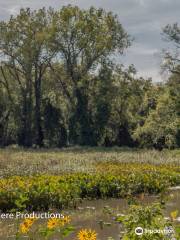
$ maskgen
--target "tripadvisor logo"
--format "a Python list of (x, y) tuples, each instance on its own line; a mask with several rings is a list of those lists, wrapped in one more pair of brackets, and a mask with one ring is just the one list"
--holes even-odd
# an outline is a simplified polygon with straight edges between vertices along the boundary
[(172, 227), (167, 227), (164, 229), (152, 229), (154, 230), (150, 229), (143, 229), (142, 227), (139, 227), (135, 228), (135, 234), (139, 236), (145, 234), (158, 234), (156, 233), (165, 234), (163, 235), (173, 234), (174, 232), (174, 231)]

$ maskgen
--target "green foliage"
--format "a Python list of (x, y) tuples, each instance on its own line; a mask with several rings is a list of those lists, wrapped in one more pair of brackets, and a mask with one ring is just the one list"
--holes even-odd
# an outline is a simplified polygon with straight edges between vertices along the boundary
[[(155, 239), (160, 240), (173, 239), (174, 236), (175, 238), (175, 228), (172, 223), (172, 222), (165, 220), (163, 215), (162, 212), (162, 207), (160, 204), (156, 203), (149, 206), (132, 205), (129, 210), (129, 212), (127, 215), (117, 218), (116, 221), (121, 222), (123, 225), (125, 229), (125, 234), (123, 234), (122, 239), (125, 240), (131, 240), (129, 239), (135, 240), (139, 239), (148, 240), (153, 240)], [(136, 232), (136, 230), (138, 234), (137, 228), (141, 228), (142, 234), (137, 236)], [(170, 233), (166, 230), (172, 230), (171, 233)]]
[(16, 140), (16, 134), (15, 130), (16, 128), (15, 123), (12, 112), (9, 110), (11, 109), (9, 105), (8, 99), (4, 88), (0, 89), (0, 145), (3, 146), (10, 144), (13, 144)]
[[(163, 192), (170, 186), (177, 185), (180, 183), (179, 174), (176, 170), (160, 168), (153, 168), (149, 165), (141, 167), (143, 165), (133, 166), (130, 170), (129, 165), (122, 165), (114, 167), (114, 165), (105, 166), (104, 170), (102, 165), (96, 174), (73, 174), (58, 176), (51, 176), (47, 175), (27, 177), (16, 177), (4, 178), (0, 180), (0, 208), (2, 211), (29, 210), (29, 211), (36, 210), (36, 211), (45, 210), (52, 208), (62, 209), (68, 207), (75, 207), (77, 203), (78, 199), (82, 199), (87, 198), (92, 199), (112, 197), (117, 198), (124, 197), (140, 193), (158, 193)], [(110, 170), (105, 173), (105, 171), (106, 168)]]
[(62, 113), (61, 112), (58, 108), (53, 106), (50, 101), (46, 101), (46, 102), (44, 105), (44, 122), (43, 120), (44, 126), (44, 145), (47, 147), (61, 147), (66, 146), (67, 142), (67, 133), (63, 119)]
[[(117, 52), (121, 54), (130, 44), (130, 38), (119, 22), (117, 16), (110, 12), (107, 12), (102, 9), (96, 9), (92, 7), (87, 10), (83, 10), (69, 5), (58, 11), (41, 9), (32, 12), (30, 9), (21, 9), (19, 15), (11, 17), (9, 21), (0, 23), (1, 36), (0, 39), (0, 47), (2, 52), (1, 69), (2, 80), (0, 83), (6, 91), (6, 95), (12, 105), (12, 109), (16, 106), (16, 114), (12, 113), (17, 125), (16, 132), (18, 139), (17, 143), (24, 146), (63, 146), (67, 144), (67, 132), (70, 132), (69, 140), (76, 144), (91, 145), (95, 144), (96, 135), (92, 125), (94, 121), (91, 117), (90, 112), (94, 109), (89, 110), (88, 88), (86, 89), (92, 80), (90, 73), (98, 69), (102, 61), (106, 60), (113, 54)], [(48, 99), (51, 92), (55, 93), (55, 98), (64, 97), (70, 102), (68, 107), (71, 112), (68, 116), (62, 116), (60, 105), (51, 107), (44, 104), (43, 99)], [(49, 127), (48, 120), (50, 110), (55, 118), (53, 123)], [(59, 91), (56, 90), (56, 84), (60, 86)], [(58, 72), (57, 66), (61, 68), (61, 73)], [(63, 122), (66, 118), (66, 124)], [(54, 124), (54, 133), (52, 129)], [(47, 88), (51, 85), (51, 89)]]
[[(33, 11), (29, 9), (21, 9), (17, 16), (13, 16), (7, 21), (0, 21), (0, 44), (1, 56), (0, 79), (0, 146), (5, 146), (11, 144), (16, 144), (28, 147), (60, 147), (71, 145), (104, 146), (154, 147), (159, 149), (166, 148), (175, 148), (180, 146), (180, 115), (179, 58), (171, 53), (165, 53), (165, 66), (171, 74), (167, 83), (163, 83), (159, 86), (150, 80), (137, 77), (135, 68), (132, 64), (126, 69), (115, 61), (112, 56), (120, 56), (131, 44), (131, 39), (119, 21), (117, 16), (111, 12), (92, 7), (86, 10), (81, 9), (76, 6), (67, 5), (58, 10), (48, 9), (41, 9)], [(168, 40), (172, 42), (177, 51), (180, 43), (178, 24), (165, 26), (164, 34)]]
[(161, 149), (165, 147), (168, 148), (174, 148), (178, 146), (179, 145), (178, 140), (179, 142), (178, 137), (180, 126), (180, 120), (176, 107), (176, 98), (172, 96), (172, 94), (168, 88), (162, 95), (160, 95), (157, 101), (157, 105), (155, 109), (150, 111), (146, 120), (143, 126), (139, 126), (136, 130), (134, 134), (135, 139), (138, 139), (141, 143), (141, 145), (146, 146), (155, 147), (159, 149)]

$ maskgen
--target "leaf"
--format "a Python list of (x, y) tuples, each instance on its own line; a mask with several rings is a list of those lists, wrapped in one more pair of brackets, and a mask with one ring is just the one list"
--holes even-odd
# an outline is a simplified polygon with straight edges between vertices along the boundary
[(66, 227), (62, 232), (62, 235), (65, 237), (69, 236), (72, 232), (74, 232), (75, 229), (74, 226), (70, 226)]

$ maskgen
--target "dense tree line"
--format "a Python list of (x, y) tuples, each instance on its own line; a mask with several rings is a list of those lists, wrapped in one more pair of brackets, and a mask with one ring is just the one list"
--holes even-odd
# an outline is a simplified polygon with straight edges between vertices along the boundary
[(177, 52), (165, 52), (163, 68), (169, 73), (169, 80), (160, 84), (155, 84), (151, 80), (137, 77), (133, 64), (126, 69), (115, 61), (113, 56), (121, 55), (131, 44), (131, 39), (113, 13), (91, 7), (87, 11), (69, 5), (58, 11), (42, 9), (35, 11), (28, 9), (21, 9), (17, 16), (11, 16), (10, 21), (0, 21), (0, 52), (1, 56), (0, 75), (0, 145), (4, 146), (12, 144), (16, 144), (28, 147), (59, 147), (71, 145), (108, 146), (128, 146), (155, 147), (161, 149), (165, 147), (171, 148), (180, 147), (180, 59), (177, 53), (180, 47), (180, 29), (177, 24), (166, 26), (163, 31), (167, 40), (174, 42)]

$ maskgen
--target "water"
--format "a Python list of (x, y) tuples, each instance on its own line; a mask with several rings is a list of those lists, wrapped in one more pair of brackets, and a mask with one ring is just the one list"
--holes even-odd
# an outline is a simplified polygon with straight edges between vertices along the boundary
[[(75, 239), (78, 230), (86, 228), (90, 228), (94, 230), (98, 233), (98, 239), (107, 240), (111, 235), (115, 240), (119, 240), (119, 234), (122, 229), (121, 224), (114, 224), (111, 226), (106, 226), (103, 230), (98, 222), (101, 220), (107, 223), (113, 223), (112, 216), (104, 212), (104, 207), (107, 206), (112, 209), (113, 213), (127, 214), (128, 206), (127, 200), (123, 199), (109, 199), (107, 200), (100, 200), (84, 201), (80, 204), (76, 210), (70, 210), (62, 212), (65, 215), (70, 215), (72, 220), (72, 224), (77, 228), (76, 233), (65, 239), (70, 240)], [(164, 217), (169, 217), (171, 211), (178, 210), (180, 214), (180, 189), (172, 189), (169, 194), (169, 200), (166, 204), (164, 212)], [(13, 220), (3, 220), (0, 224), (0, 240), (12, 240), (14, 239), (13, 235), (15, 231), (16, 224), (14, 224)], [(139, 196), (138, 200), (141, 199), (142, 204), (146, 205), (156, 201), (157, 197), (155, 196), (144, 196), (146, 197)], [(59, 240), (55, 235), (53, 240)], [(180, 221), (179, 217), (178, 220)]]

